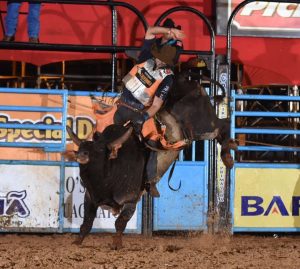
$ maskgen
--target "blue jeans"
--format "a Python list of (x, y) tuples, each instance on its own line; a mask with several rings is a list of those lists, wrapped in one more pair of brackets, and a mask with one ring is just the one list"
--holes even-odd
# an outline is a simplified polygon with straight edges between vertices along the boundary
[[(41, 4), (39, 3), (37, 4), (29, 3), (29, 8), (27, 20), (28, 34), (29, 37), (38, 38), (40, 29), (40, 14)], [(14, 36), (16, 32), (18, 21), (19, 11), (21, 4), (22, 3), (15, 2), (11, 2), (9, 1), (7, 5), (7, 13), (5, 21), (6, 31), (6, 36)]]

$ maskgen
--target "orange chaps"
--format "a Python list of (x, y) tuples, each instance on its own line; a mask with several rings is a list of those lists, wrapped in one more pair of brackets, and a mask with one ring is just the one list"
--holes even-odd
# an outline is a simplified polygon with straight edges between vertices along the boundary
[[(168, 149), (179, 150), (186, 145), (185, 141), (180, 141), (173, 143), (169, 143), (165, 138), (165, 128), (158, 129), (153, 118), (150, 118), (144, 123), (142, 131), (143, 137), (147, 140), (151, 140), (159, 142), (164, 149)], [(93, 101), (93, 109), (96, 119), (96, 126), (94, 131), (102, 132), (108, 126), (114, 123), (113, 121), (114, 115), (117, 109), (117, 105), (115, 104), (111, 106), (102, 106), (100, 101)]]

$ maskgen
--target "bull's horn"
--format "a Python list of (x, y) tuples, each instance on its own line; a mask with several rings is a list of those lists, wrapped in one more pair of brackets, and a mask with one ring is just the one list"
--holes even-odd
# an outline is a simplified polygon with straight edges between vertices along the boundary
[(67, 132), (74, 143), (78, 146), (80, 145), (82, 141), (79, 139), (69, 126), (66, 126)]
[(118, 154), (118, 150), (121, 148), (123, 143), (127, 141), (127, 140), (130, 136), (132, 132), (133, 128), (131, 126), (123, 135), (106, 146), (111, 150), (110, 156), (109, 154), (109, 159), (113, 159), (117, 158)]
[(108, 144), (108, 148), (112, 149), (113, 148), (117, 145), (121, 145), (125, 142), (127, 141), (131, 134), (133, 130), (133, 129), (131, 126), (123, 135), (115, 140)]

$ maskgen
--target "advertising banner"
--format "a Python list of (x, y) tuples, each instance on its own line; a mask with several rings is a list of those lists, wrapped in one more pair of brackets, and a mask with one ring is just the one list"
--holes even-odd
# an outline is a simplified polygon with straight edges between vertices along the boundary
[[(242, 7), (233, 20), (232, 29), (232, 35), (249, 36), (275, 37), (298, 38), (300, 35), (300, 3), (288, 3), (270, 2), (254, 1)], [(216, 3), (216, 33), (222, 35), (226, 35), (227, 31), (227, 23), (234, 9), (243, 1), (241, 0), (217, 0)]]
[(18, 165), (0, 165), (0, 231), (4, 231), (7, 229), (17, 228), (21, 232), (23, 228), (30, 229), (30, 228), (41, 229), (58, 228), (59, 190), (60, 167), (48, 166)]
[[(61, 176), (59, 162), (57, 166), (35, 165), (10, 165), (6, 164), (0, 165), (0, 231), (37, 231), (41, 229), (48, 231), (57, 230), (63, 222), (63, 230), (78, 231), (83, 221), (84, 209), (83, 205), (85, 189), (81, 183), (79, 172), (79, 167), (66, 167), (64, 181), (64, 201), (63, 205), (58, 204), (61, 193), (60, 185)], [(92, 106), (91, 98), (87, 96), (69, 96), (67, 125), (73, 128), (80, 139), (89, 139), (93, 132), (96, 121)], [(8, 129), (0, 128), (0, 142), (27, 142), (31, 143), (61, 141), (61, 130), (31, 130), (14, 128)], [(36, 124), (41, 123), (48, 125), (61, 124), (61, 113), (14, 111), (0, 111), (0, 123), (23, 123)], [(0, 160), (14, 160), (35, 161), (61, 161), (62, 153), (47, 153), (33, 146), (32, 148), (17, 148), (9, 147), (0, 151)], [(62, 106), (62, 101), (59, 96), (32, 94), (26, 101), (26, 106), (51, 107)], [(99, 208), (92, 229), (114, 230), (116, 217), (107, 209)], [(24, 106), (24, 94), (0, 94), (0, 105)], [(138, 225), (137, 211), (126, 226), (127, 230), (138, 230)], [(67, 150), (76, 150), (77, 146), (67, 137)], [(64, 221), (59, 220), (59, 210), (63, 210)]]
[(244, 168), (236, 168), (235, 184), (234, 205), (234, 227), (252, 227), (267, 228), (271, 227), (284, 228), (289, 228), (300, 227), (300, 173), (299, 169)]
[[(64, 215), (64, 229), (79, 229), (83, 221), (84, 209), (84, 203), (83, 205), (85, 189), (82, 184), (79, 175), (79, 167), (67, 167), (65, 171), (65, 192)], [(116, 217), (112, 215), (111, 211), (104, 209), (99, 207), (93, 225), (93, 229), (114, 230)], [(137, 229), (137, 209), (133, 216), (127, 224), (126, 229), (128, 230)]]
[[(91, 100), (89, 96), (69, 96), (68, 101), (68, 108), (67, 125), (71, 127), (78, 135), (80, 139), (86, 139), (92, 134), (95, 123), (95, 116), (93, 112)], [(61, 130), (41, 130), (39, 129), (35, 130), (14, 128), (5, 129), (0, 127), (0, 142), (17, 142), (38, 143), (60, 143), (62, 137)], [(61, 124), (62, 114), (55, 112), (35, 112), (13, 111), (0, 111), (0, 123), (4, 124), (13, 123), (17, 123), (54, 125)], [(26, 95), (22, 94), (0, 93), (0, 105), (15, 106), (23, 106), (26, 101), (26, 106), (41, 107), (62, 107), (62, 98), (58, 96), (35, 94)], [(8, 148), (5, 150), (0, 151), (0, 159), (9, 160), (49, 160), (58, 161), (62, 158), (60, 153), (45, 153), (42, 149), (34, 148)], [(67, 142), (69, 142), (68, 149), (73, 149), (73, 145), (67, 135)]]
[[(0, 194), (0, 231), (12, 230), (25, 231), (33, 231), (41, 230), (58, 229), (59, 225), (59, 194), (60, 168), (51, 166), (12, 165), (0, 165), (0, 179), (1, 183)], [(65, 198), (63, 207), (64, 213), (64, 229), (78, 231), (83, 221), (84, 209), (83, 205), (85, 189), (82, 185), (80, 180), (78, 167), (67, 167), (65, 177)], [(108, 210), (99, 208), (93, 226), (94, 229), (114, 230), (116, 217)], [(137, 210), (134, 215), (128, 223), (126, 229), (129, 230), (134, 230), (138, 229), (137, 216)]]

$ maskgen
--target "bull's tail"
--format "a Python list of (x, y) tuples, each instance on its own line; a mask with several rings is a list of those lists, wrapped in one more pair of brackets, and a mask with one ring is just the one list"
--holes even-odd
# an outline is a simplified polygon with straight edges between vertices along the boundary
[(222, 102), (224, 99), (226, 95), (226, 90), (224, 86), (218, 81), (205, 76), (203, 76), (203, 80), (204, 79), (213, 83), (221, 89), (222, 93), (223, 94), (214, 96), (214, 101), (218, 103)]

